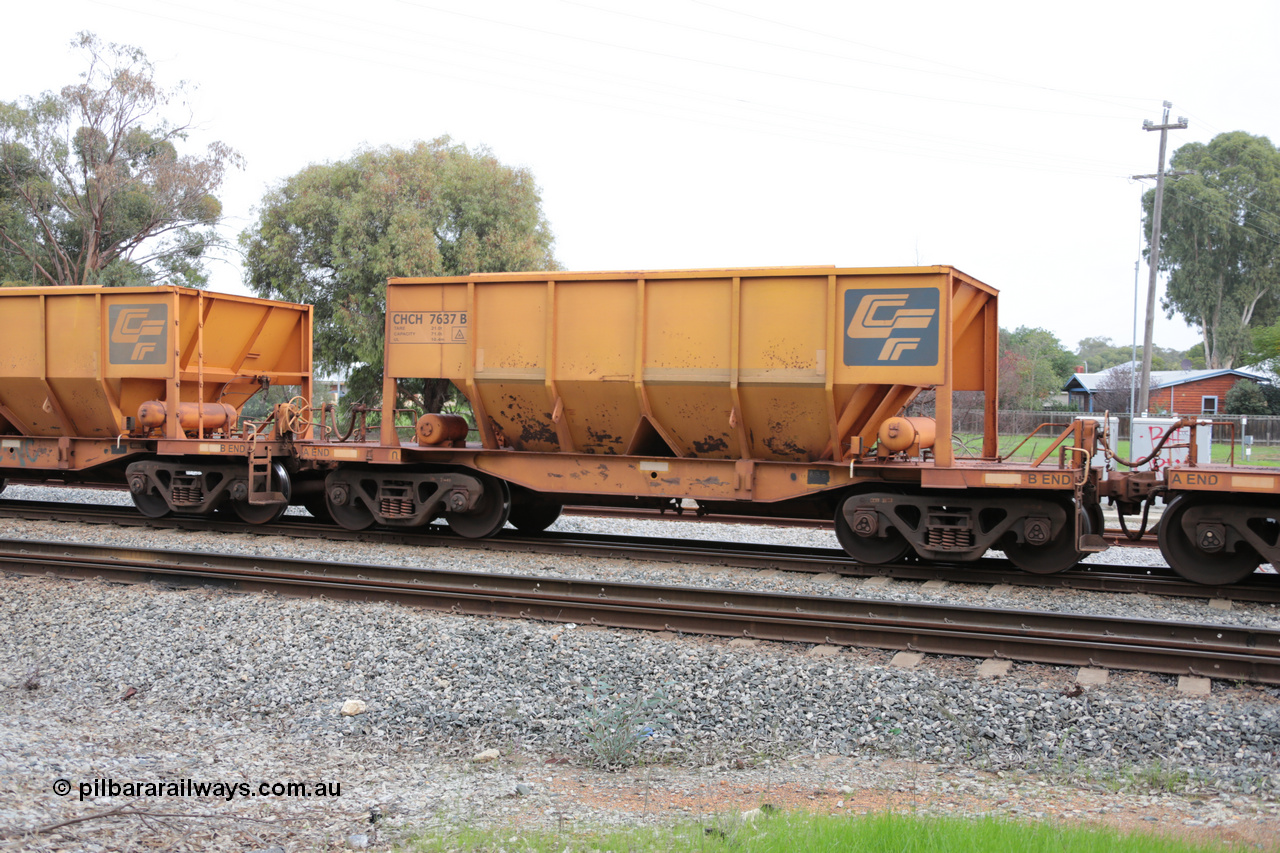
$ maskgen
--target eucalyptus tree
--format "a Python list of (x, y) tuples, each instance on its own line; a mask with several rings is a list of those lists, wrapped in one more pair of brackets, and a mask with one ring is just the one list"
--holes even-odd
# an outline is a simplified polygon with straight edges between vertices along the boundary
[[(261, 203), (255, 224), (241, 235), (246, 284), (259, 295), (313, 304), (316, 366), (323, 371), (350, 373), (349, 400), (370, 403), (380, 396), (386, 290), (388, 277), (463, 275), (475, 272), (556, 269), (551, 230), (542, 209), (539, 191), (530, 170), (503, 165), (487, 148), (470, 149), (445, 137), (399, 149), (389, 147), (359, 151), (345, 161), (308, 166), (269, 191)], [(401, 392), (428, 411), (440, 411), (448, 383), (438, 381), (415, 387), (402, 385)]]
[[(1193, 172), (1167, 183), (1163, 207), (1160, 267), (1171, 275), (1163, 305), (1171, 317), (1175, 312), (1202, 330), (1205, 359), (1209, 368), (1231, 368), (1250, 347), (1252, 327), (1273, 323), (1280, 308), (1280, 151), (1265, 137), (1236, 131), (1218, 135), (1208, 143), (1193, 143), (1180, 147), (1170, 160), (1173, 170)], [(1143, 196), (1147, 217), (1151, 217), (1154, 190)]]
[(206, 282), (201, 259), (219, 242), (216, 230), (222, 207), (215, 195), (228, 168), (240, 166), (240, 155), (219, 141), (195, 155), (179, 151), (193, 126), (190, 118), (174, 123), (167, 115), (187, 94), (185, 83), (168, 90), (156, 84), (154, 67), (140, 48), (103, 42), (86, 31), (71, 43), (85, 53), (87, 66), (78, 83), (13, 102), (0, 102), (0, 275), (34, 284), (141, 284), (159, 281), (197, 286)]

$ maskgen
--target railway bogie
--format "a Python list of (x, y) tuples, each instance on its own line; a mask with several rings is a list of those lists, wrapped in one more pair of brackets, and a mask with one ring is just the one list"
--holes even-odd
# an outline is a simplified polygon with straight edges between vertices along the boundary
[(1070, 569), (1086, 555), (1085, 549), (1102, 550), (1086, 517), (1070, 500), (977, 492), (914, 494), (888, 490), (857, 491), (842, 500), (836, 516), (836, 532), (844, 549), (858, 561), (873, 564), (895, 561), (913, 552), (927, 561), (973, 561), (992, 549), (1002, 549), (1017, 567), (1033, 573), (1054, 573)]
[(325, 502), (328, 515), (342, 526), (352, 530), (360, 530), (376, 524), (394, 527), (417, 527), (442, 517), (453, 531), (467, 538), (483, 538), (494, 534), (506, 523), (511, 507), (510, 490), (504, 481), (477, 472), (464, 470), (434, 471), (391, 470), (373, 467), (335, 469), (325, 480)]
[(125, 470), (127, 486), (135, 504), (145, 516), (157, 518), (172, 513), (188, 515), (209, 515), (220, 509), (227, 509), (245, 523), (259, 525), (275, 521), (286, 511), (292, 500), (291, 477), (282, 462), (273, 461), (255, 467), (232, 461), (218, 462), (196, 458), (175, 460), (149, 459), (132, 463)]

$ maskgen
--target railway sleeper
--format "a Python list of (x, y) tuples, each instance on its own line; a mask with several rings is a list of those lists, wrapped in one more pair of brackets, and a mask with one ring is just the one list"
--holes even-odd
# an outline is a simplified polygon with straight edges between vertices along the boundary
[(1021, 568), (1038, 574), (1068, 570), (1089, 552), (1103, 550), (1106, 546), (1100, 536), (1095, 535), (1087, 513), (1075, 511), (1074, 502), (1035, 498), (1012, 501), (1006, 497), (992, 497), (902, 493), (891, 491), (854, 493), (843, 502), (836, 516), (836, 533), (842, 545), (855, 560), (878, 565), (900, 559), (913, 551), (923, 558), (936, 561), (970, 561), (979, 558), (990, 548), (1001, 548)]

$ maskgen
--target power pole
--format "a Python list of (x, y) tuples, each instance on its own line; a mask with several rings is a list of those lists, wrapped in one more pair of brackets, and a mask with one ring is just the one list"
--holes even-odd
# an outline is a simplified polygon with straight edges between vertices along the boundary
[(1135, 406), (1136, 383), (1137, 379), (1136, 348), (1139, 272), (1139, 261), (1135, 261), (1134, 307), (1133, 322), (1133, 334), (1132, 351), (1130, 367), (1130, 405), (1129, 412), (1131, 424), (1138, 411)]
[(1145, 324), (1143, 358), (1138, 410), (1146, 414), (1149, 408), (1150, 374), (1152, 355), (1155, 308), (1165, 171), (1165, 163), (1168, 129), (1187, 129), (1187, 119), (1181, 116), (1176, 124), (1169, 124), (1171, 102), (1163, 101), (1164, 110), (1162, 122), (1159, 126), (1148, 120), (1144, 120), (1143, 129), (1149, 131), (1160, 131), (1159, 162), (1156, 174), (1156, 193), (1153, 213), (1149, 277)]

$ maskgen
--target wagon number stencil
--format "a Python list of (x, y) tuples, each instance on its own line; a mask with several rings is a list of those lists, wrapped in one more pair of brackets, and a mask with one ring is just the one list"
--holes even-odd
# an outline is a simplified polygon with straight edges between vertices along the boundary
[(411, 311), (392, 312), (390, 319), (390, 338), (392, 343), (425, 344), (467, 344), (468, 312), (464, 311), (415, 312)]

